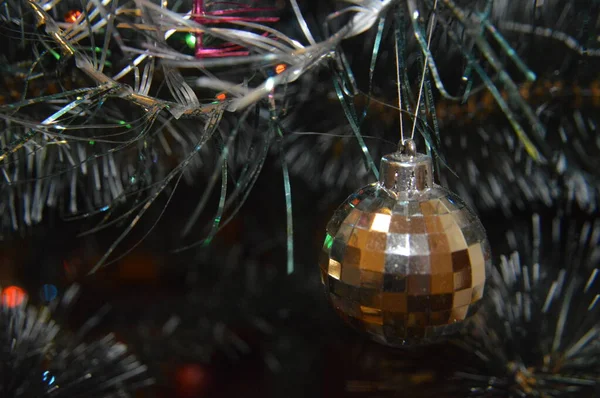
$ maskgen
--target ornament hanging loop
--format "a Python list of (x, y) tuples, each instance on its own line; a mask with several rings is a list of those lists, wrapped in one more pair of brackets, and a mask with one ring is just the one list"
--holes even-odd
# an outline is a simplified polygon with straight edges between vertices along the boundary
[(401, 141), (398, 146), (398, 152), (403, 155), (413, 156), (417, 156), (417, 153), (415, 141), (412, 139), (408, 139)]

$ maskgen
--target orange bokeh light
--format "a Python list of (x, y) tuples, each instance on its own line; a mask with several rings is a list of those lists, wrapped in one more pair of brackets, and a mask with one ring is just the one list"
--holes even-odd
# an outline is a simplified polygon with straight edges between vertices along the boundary
[(278, 75), (279, 74), (283, 73), (287, 68), (287, 65), (285, 64), (278, 64), (277, 66), (276, 64), (275, 71)]
[(64, 18), (65, 22), (69, 23), (73, 23), (78, 19), (81, 14), (81, 11), (77, 10), (71, 10), (66, 13), (65, 12)]
[(7, 307), (12, 308), (16, 307), (22, 304), (26, 296), (26, 292), (21, 288), (17, 286), (10, 286), (6, 288), (1, 291), (0, 299), (2, 304)]
[(221, 93), (219, 93), (216, 97), (216, 99), (220, 101), (224, 101), (227, 97), (225, 93), (223, 92)]

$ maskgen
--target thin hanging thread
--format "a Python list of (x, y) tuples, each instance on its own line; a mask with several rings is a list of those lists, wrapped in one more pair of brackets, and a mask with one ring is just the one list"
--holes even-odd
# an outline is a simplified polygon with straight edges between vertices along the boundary
[[(429, 51), (426, 51), (422, 76), (420, 84), (419, 93), (415, 109), (415, 115), (413, 121), (411, 136), (411, 140), (415, 139), (414, 138), (416, 127), (421, 98), (422, 96), (425, 77), (427, 70), (428, 59)], [(430, 22), (430, 26), (428, 28), (428, 32), (427, 47), (429, 50), (434, 28), (435, 22), (435, 11), (437, 7), (437, 0), (435, 0), (433, 5), (431, 18)], [(415, 17), (413, 14), (413, 18)]]
[(398, 36), (399, 35), (395, 34), (395, 56), (396, 64), (397, 68), (396, 69), (398, 102), (399, 118), (400, 127), (401, 143), (402, 145), (404, 142), (404, 136), (402, 108), (402, 100), (401, 85), (400, 74), (399, 53), (399, 49)]

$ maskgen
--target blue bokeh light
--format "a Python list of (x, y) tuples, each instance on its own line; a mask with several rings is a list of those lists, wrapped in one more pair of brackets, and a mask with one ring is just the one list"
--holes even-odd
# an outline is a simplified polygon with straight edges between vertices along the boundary
[(53, 300), (57, 297), (58, 293), (58, 290), (56, 286), (52, 284), (44, 284), (41, 289), (41, 298), (47, 302), (49, 302)]
[(54, 384), (55, 380), (55, 376), (51, 375), (49, 371), (45, 371), (43, 374), (42, 378), (44, 382), (45, 382), (49, 385), (50, 385)]

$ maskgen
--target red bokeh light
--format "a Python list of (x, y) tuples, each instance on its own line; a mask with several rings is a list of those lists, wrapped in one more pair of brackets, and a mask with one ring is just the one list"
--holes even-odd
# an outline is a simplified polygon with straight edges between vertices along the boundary
[(278, 64), (277, 66), (276, 64), (275, 70), (276, 74), (280, 74), (286, 70), (287, 69), (287, 65), (285, 64)]
[(2, 290), (0, 297), (1, 302), (4, 306), (12, 308), (16, 307), (22, 304), (26, 296), (26, 292), (21, 288), (17, 286), (10, 286)]
[(73, 23), (78, 19), (81, 14), (81, 11), (77, 10), (71, 10), (66, 13), (65, 12), (64, 18), (65, 22), (69, 23)]
[(197, 364), (184, 364), (177, 369), (175, 375), (177, 396), (181, 398), (197, 398), (205, 395), (208, 389), (210, 382), (210, 378), (209, 373), (204, 366)]

